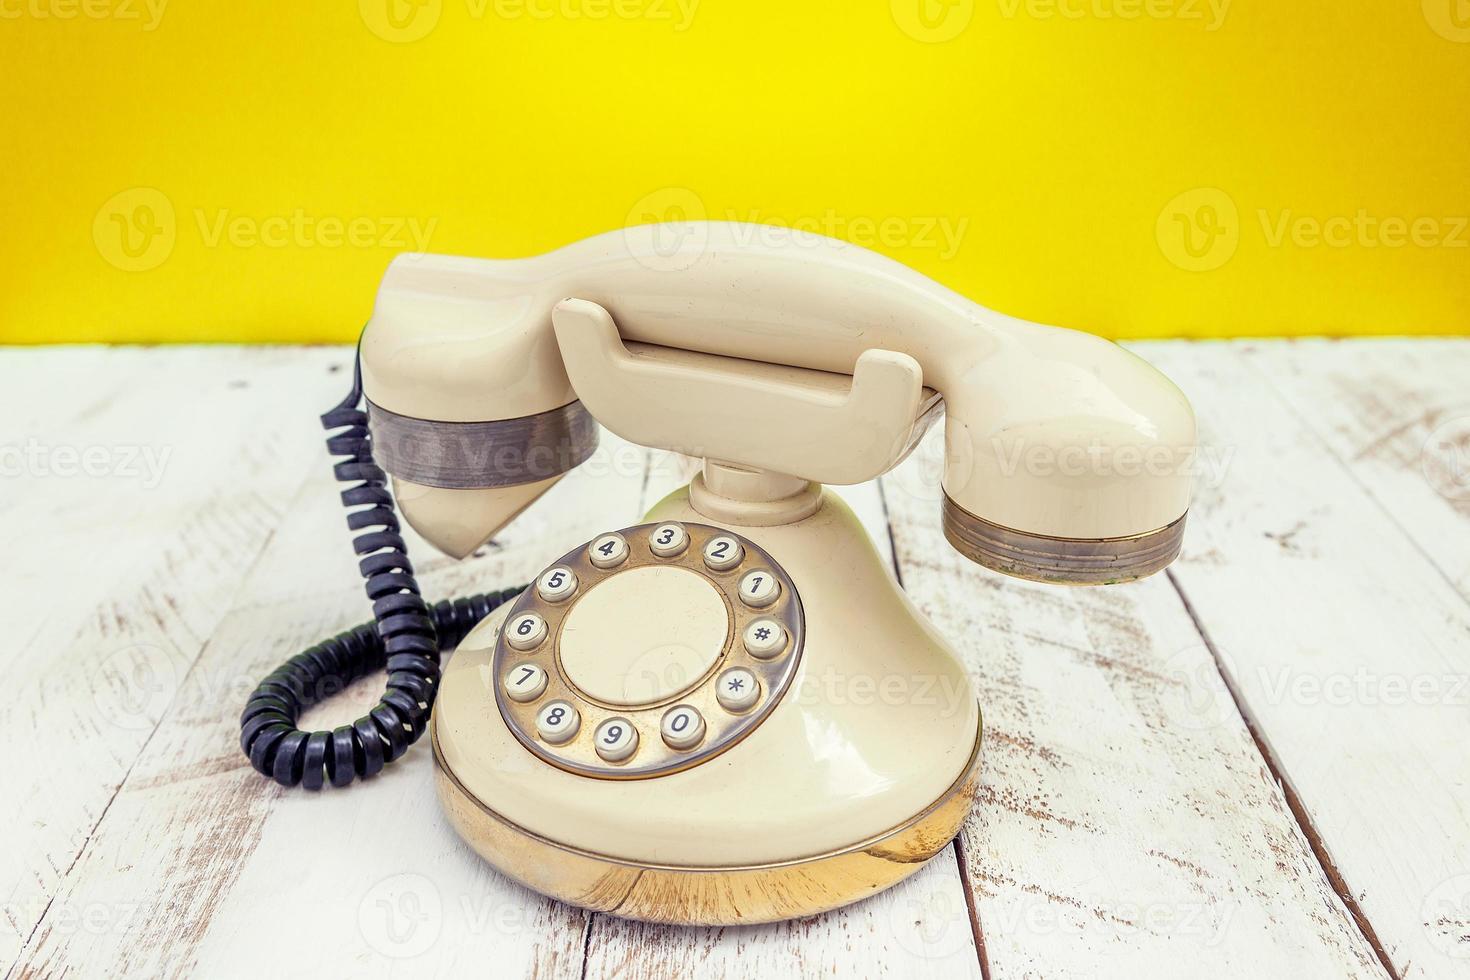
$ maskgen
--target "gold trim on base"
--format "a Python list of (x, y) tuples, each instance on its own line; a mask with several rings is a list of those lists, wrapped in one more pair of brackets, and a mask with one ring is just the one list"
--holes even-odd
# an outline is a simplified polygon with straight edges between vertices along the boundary
[(945, 848), (967, 818), (978, 787), (981, 755), (979, 733), (964, 772), (943, 796), (909, 821), (864, 842), (820, 855), (765, 865), (718, 867), (662, 866), (628, 861), (564, 845), (538, 835), (502, 817), (474, 797), (447, 768), (435, 730), (431, 733), (437, 787), (442, 805), (456, 831), (495, 868), (532, 889), (569, 904), (630, 919), (678, 925), (727, 925), (763, 923), (812, 915), (858, 901), (901, 881)]

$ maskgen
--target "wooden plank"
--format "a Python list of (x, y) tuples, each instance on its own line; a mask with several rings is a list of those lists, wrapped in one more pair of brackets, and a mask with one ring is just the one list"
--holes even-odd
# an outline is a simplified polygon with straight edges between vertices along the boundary
[[(530, 894), (489, 869), (444, 823), (431, 787), (432, 756), (422, 744), (374, 780), (337, 792), (284, 791), (256, 775), (238, 751), (237, 713), (253, 683), (287, 656), (324, 636), (368, 618), (335, 489), (324, 457), (287, 509), (286, 519), (238, 591), (236, 600), (116, 797), (25, 954), (24, 970), (57, 975), (84, 964), (111, 963), (116, 971), (153, 975), (215, 975), (288, 969), (291, 974), (330, 976), (483, 969), (488, 963), (512, 973), (576, 977), (581, 965), (585, 914)], [(605, 527), (627, 524), (636, 512), (643, 474), (589, 470), (570, 475), (474, 560), (458, 564), (410, 540), (427, 596), (434, 597), (520, 584), (553, 557)], [(381, 678), (366, 680), (304, 721), (326, 728), (358, 716), (381, 692)], [(126, 928), (78, 930), (68, 924), (91, 909), (128, 919)]]
[(32, 932), (230, 601), (240, 574), (270, 537), (317, 446), (311, 415), (343, 386), (344, 351), (178, 349), (169, 351), (80, 349), (6, 351), (0, 358), (0, 383), (9, 395), (0, 443), (7, 450), (2, 539), (18, 585), (0, 592), (0, 618), (11, 631), (0, 660), (13, 692), (0, 709), (0, 731), (7, 747), (0, 818), (11, 834), (0, 855), (5, 917), (0, 933), (0, 962), (8, 967)]
[[(1223, 346), (1147, 345), (1146, 353), (1174, 377), (1194, 401), (1206, 440), (1234, 451), (1225, 481), (1199, 495), (1177, 579), (1217, 647), (1236, 690), (1321, 840), (1321, 848), (1370, 922), (1389, 961), (1401, 977), (1470, 976), (1470, 787), (1465, 778), (1467, 655), (1470, 650), (1470, 606), (1450, 582), (1452, 564), (1436, 567), (1425, 554), (1449, 554), (1429, 539), (1440, 532), (1465, 538), (1444, 507), (1413, 481), (1387, 475), (1387, 463), (1344, 464), (1306, 419), (1324, 411), (1340, 423), (1345, 410), (1369, 412), (1403, 397), (1412, 423), (1428, 426), (1423, 410), (1436, 394), (1412, 394), (1426, 363), (1409, 356), (1368, 373), (1354, 395), (1348, 373), (1329, 374), (1320, 400), (1297, 388), (1302, 380), (1259, 369), (1260, 352)], [(1357, 452), (1396, 458), (1419, 434), (1389, 427)], [(1270, 374), (1295, 393), (1288, 399), (1265, 379)], [(1304, 376), (1316, 370), (1299, 360), (1295, 368)]]
[[(696, 975), (706, 977), (793, 976), (868, 976), (979, 977), (980, 969), (964, 890), (952, 845), (915, 876), (886, 891), (848, 908), (792, 922), (722, 929), (681, 929), (633, 922), (602, 915), (593, 916), (586, 969), (587, 977), (656, 978)], [(833, 489), (855, 510), (884, 556), (892, 556), (882, 498), (876, 483)], [(645, 502), (647, 507), (688, 480), (694, 470), (692, 461), (661, 452), (652, 453)]]
[(1343, 343), (1324, 339), (1242, 346), (1245, 362), (1269, 379), (1303, 424), (1310, 428), (1394, 523), (1398, 524), (1462, 594), (1470, 598), (1470, 338), (1421, 339), (1383, 338)]
[(958, 648), (973, 672), (985, 713), (985, 764), (981, 797), (961, 837), (989, 965), (994, 977), (1127, 977), (1187, 974), (1200, 977), (1382, 977), (1383, 971), (1324, 874), (1222, 684), (1192, 621), (1165, 577), (1098, 589), (1062, 589), (1004, 578), (967, 561), (946, 545), (939, 527), (938, 442), (933, 436), (884, 484), (899, 565), (911, 595)]

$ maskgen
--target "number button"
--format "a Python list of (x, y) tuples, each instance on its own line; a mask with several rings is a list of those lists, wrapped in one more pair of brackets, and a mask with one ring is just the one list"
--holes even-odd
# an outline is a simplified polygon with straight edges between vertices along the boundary
[(733, 537), (723, 535), (709, 539), (703, 550), (703, 559), (706, 566), (715, 571), (723, 571), (734, 567), (740, 563), (743, 558), (743, 546)]
[(626, 718), (614, 717), (603, 722), (597, 727), (594, 737), (596, 752), (604, 761), (615, 763), (625, 761), (635, 753), (639, 740), (638, 732)]
[(580, 715), (576, 708), (565, 700), (556, 700), (548, 703), (537, 713), (536, 724), (538, 733), (544, 741), (556, 745), (564, 744), (576, 735), (580, 727)]
[(786, 634), (782, 625), (773, 620), (763, 618), (751, 622), (743, 631), (743, 643), (747, 651), (753, 656), (763, 660), (773, 658), (785, 648)]
[(542, 574), (537, 583), (537, 591), (541, 598), (548, 602), (558, 602), (570, 596), (576, 591), (578, 583), (575, 574), (569, 569), (563, 566), (555, 566)]
[(518, 703), (523, 703), (535, 700), (544, 692), (548, 684), (548, 673), (539, 665), (528, 663), (518, 663), (509, 670), (503, 679), (503, 686), (507, 696)]
[(665, 742), (672, 748), (681, 750), (694, 747), (702, 740), (705, 729), (705, 722), (701, 714), (691, 705), (678, 705), (666, 711), (661, 720), (661, 734)]
[(529, 651), (540, 645), (546, 639), (548, 628), (545, 621), (538, 613), (526, 612), (514, 618), (505, 633), (508, 645), (517, 651)]
[(626, 541), (620, 533), (609, 533), (596, 538), (589, 548), (589, 558), (594, 566), (604, 569), (616, 567), (624, 562), (629, 554), (629, 548)]
[(677, 523), (667, 523), (655, 527), (649, 537), (649, 547), (653, 554), (659, 557), (672, 557), (681, 553), (687, 548), (689, 541), (688, 533), (682, 525)]
[(739, 584), (739, 597), (746, 605), (758, 608), (770, 605), (780, 594), (781, 589), (779, 583), (769, 570), (755, 569), (742, 577)]
[(722, 672), (717, 680), (716, 689), (716, 696), (720, 705), (730, 712), (737, 713), (748, 710), (758, 701), (760, 693), (760, 684), (754, 673), (744, 667), (734, 667)]

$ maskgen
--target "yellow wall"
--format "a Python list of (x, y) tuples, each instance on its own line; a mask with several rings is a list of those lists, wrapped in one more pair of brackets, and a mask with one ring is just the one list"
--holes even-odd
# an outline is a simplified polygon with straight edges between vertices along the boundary
[(6, 88), (0, 134), (0, 340), (349, 340), (369, 313), (375, 282), (392, 253), (408, 247), (491, 256), (525, 255), (628, 222), (683, 216), (791, 223), (873, 246), (1002, 311), (1119, 336), (1470, 331), (1470, 2), (1462, 0), (629, 0), (0, 0), (0, 57)]

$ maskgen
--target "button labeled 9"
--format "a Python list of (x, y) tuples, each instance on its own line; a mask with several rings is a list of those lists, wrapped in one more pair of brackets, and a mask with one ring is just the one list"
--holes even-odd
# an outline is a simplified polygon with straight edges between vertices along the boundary
[(621, 762), (631, 757), (638, 747), (639, 737), (636, 729), (628, 719), (620, 717), (612, 717), (599, 724), (594, 734), (595, 749), (599, 757), (608, 762)]

